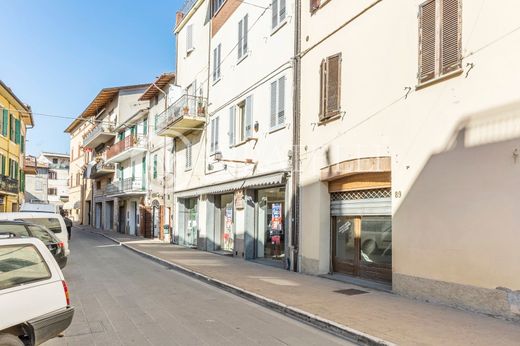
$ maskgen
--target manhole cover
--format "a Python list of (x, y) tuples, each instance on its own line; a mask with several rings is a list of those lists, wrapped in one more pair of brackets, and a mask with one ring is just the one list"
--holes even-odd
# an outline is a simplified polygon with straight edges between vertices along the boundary
[(333, 292), (343, 294), (350, 296), (362, 294), (369, 293), (366, 291), (355, 289), (344, 289), (342, 290), (337, 290)]

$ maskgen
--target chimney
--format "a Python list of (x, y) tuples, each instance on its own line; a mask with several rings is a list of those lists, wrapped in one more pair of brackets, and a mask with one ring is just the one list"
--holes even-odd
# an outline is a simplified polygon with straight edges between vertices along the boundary
[(180, 11), (177, 11), (176, 14), (176, 25), (175, 23), (176, 27), (177, 27), (183, 19), (184, 17), (184, 13)]

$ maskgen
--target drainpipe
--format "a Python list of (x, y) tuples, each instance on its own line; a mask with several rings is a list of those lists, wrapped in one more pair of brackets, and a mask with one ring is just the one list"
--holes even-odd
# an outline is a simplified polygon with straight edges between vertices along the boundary
[(299, 260), (299, 242), (300, 234), (299, 230), (300, 224), (299, 220), (300, 214), (300, 193), (299, 189), (300, 181), (300, 116), (301, 81), (300, 77), (301, 71), (301, 57), (300, 59), (301, 43), (300, 41), (301, 37), (300, 27), (301, 17), (301, 0), (295, 0), (295, 7), (294, 46), (293, 89), (293, 138), (292, 177), (292, 193), (291, 204), (292, 208), (291, 239), (291, 245), (293, 249), (293, 263), (291, 263), (291, 270), (295, 271), (299, 271), (300, 265)]

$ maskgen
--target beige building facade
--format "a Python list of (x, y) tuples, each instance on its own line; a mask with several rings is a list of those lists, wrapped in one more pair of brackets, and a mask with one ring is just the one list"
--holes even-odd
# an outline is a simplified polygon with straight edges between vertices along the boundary
[(93, 122), (83, 119), (78, 118), (71, 123), (64, 132), (70, 134), (70, 157), (68, 185), (69, 189), (69, 200), (67, 204), (69, 207), (69, 217), (75, 222), (82, 225), (91, 225), (91, 220), (92, 186), (89, 179), (85, 175), (86, 168), (92, 157), (91, 151), (87, 149), (83, 146), (84, 137), (90, 132), (95, 125)]
[(301, 7), (301, 184), (300, 271), (313, 274), (338, 273), (358, 278), (387, 282), (399, 294), (511, 318), (520, 317), (520, 253), (517, 249), (520, 223), (515, 207), (520, 184), (520, 135), (519, 128), (520, 110), (516, 82), (520, 78), (519, 57), (520, 35), (510, 33), (518, 23), (514, 15), (520, 8), (516, 1), (500, 0), (500, 5), (477, 1), (449, 0), (415, 1), (313, 1)]

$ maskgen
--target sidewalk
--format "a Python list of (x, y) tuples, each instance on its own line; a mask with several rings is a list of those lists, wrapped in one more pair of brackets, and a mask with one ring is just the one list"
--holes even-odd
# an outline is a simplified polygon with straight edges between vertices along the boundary
[[(80, 229), (101, 234), (135, 251), (140, 252), (161, 262), (168, 262), (176, 269), (223, 288), (300, 319), (306, 319), (313, 324), (322, 324), (322, 327), (335, 330), (334, 325), (347, 331), (345, 334), (358, 335), (358, 340), (371, 344), (378, 344), (378, 339), (401, 345), (520, 345), (520, 324), (437, 305), (412, 300), (388, 293), (312, 276), (300, 274), (235, 258), (220, 255), (112, 232), (103, 232), (87, 228)], [(335, 292), (336, 290), (355, 289), (368, 292), (351, 296)]]

